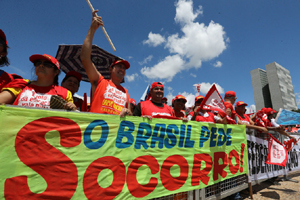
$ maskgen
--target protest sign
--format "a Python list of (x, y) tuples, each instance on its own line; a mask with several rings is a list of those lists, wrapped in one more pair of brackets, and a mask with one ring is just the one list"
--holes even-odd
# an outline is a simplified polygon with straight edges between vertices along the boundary
[(149, 199), (180, 192), (203, 188), (229, 178), (248, 173), (248, 165), (246, 133), (245, 125), (228, 125), (193, 122), (184, 123), (180, 120), (154, 119), (150, 120), (139, 117), (129, 117), (121, 118), (115, 115), (94, 114), (14, 107), (2, 106), (0, 108), (0, 123), (1, 129), (0, 146), (1, 150), (0, 155), (0, 196), (4, 199), (119, 199)]

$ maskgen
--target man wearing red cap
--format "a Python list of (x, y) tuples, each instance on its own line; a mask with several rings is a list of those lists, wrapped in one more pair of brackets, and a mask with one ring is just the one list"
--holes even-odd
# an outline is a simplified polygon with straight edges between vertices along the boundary
[(167, 104), (167, 100), (169, 100), (165, 97), (162, 98), (162, 103)]
[(237, 118), (238, 124), (246, 125), (246, 128), (259, 130), (265, 133), (266, 133), (269, 131), (264, 127), (254, 125), (254, 123), (247, 114), (245, 114), (247, 104), (242, 101), (237, 101), (235, 105), (236, 116)]
[(173, 114), (172, 108), (162, 102), (162, 99), (164, 95), (164, 85), (160, 82), (156, 82), (152, 83), (148, 97), (152, 99), (150, 100), (142, 101), (137, 105), (135, 110), (134, 111), (133, 116), (138, 116), (147, 117), (148, 119), (157, 118), (170, 118), (174, 117), (174, 112)]
[(233, 91), (227, 91), (224, 96), (224, 102), (228, 102), (232, 104), (233, 106), (237, 98), (236, 97), (236, 93)]
[(75, 71), (69, 71), (66, 75), (62, 81), (61, 86), (67, 89), (72, 93), (73, 97), (73, 101), (79, 111), (81, 110), (83, 102), (83, 100), (77, 97), (74, 97), (74, 94), (79, 91), (78, 90), (80, 85), (81, 78), (82, 80), (81, 74)]
[[(106, 80), (97, 70), (94, 64), (91, 60), (92, 41), (95, 33), (99, 26), (104, 26), (101, 17), (96, 16), (97, 10), (93, 12), (93, 19), (87, 35), (84, 41), (82, 48), (81, 56), (81, 60), (89, 79), (91, 84), (91, 93), (92, 99), (91, 103), (90, 112), (102, 113), (119, 115), (123, 117), (124, 116), (131, 113), (130, 109), (129, 96), (127, 89), (121, 86), (121, 83), (125, 77), (126, 71), (131, 65), (125, 60), (118, 60), (113, 62), (109, 68), (110, 76), (110, 80)], [(129, 108), (124, 108), (127, 104)]]

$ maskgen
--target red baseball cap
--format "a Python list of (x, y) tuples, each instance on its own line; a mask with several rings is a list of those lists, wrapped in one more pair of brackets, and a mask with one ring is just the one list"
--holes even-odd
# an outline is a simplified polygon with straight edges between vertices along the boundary
[(160, 87), (164, 88), (164, 85), (160, 82), (153, 82), (150, 89), (151, 90), (156, 87)]
[(5, 33), (0, 29), (0, 38), (4, 40), (6, 44), (7, 46), (8, 44), (8, 42), (7, 42)]
[(117, 60), (113, 62), (110, 66), (111, 67), (119, 63), (123, 63), (125, 65), (126, 69), (130, 68), (130, 65), (128, 61), (124, 60)]
[(264, 110), (265, 114), (270, 115), (276, 113), (276, 111), (271, 108), (267, 108)]
[(29, 58), (29, 60), (33, 63), (37, 60), (39, 60), (44, 59), (49, 61), (55, 65), (58, 69), (60, 69), (60, 65), (56, 58), (53, 57), (47, 54), (42, 54), (44, 55), (38, 54), (33, 54), (35, 55), (31, 55)]
[(180, 95), (177, 95), (174, 99), (174, 101), (181, 99), (185, 100), (185, 104), (187, 101), (184, 96)]
[(241, 106), (242, 105), (248, 106), (248, 104), (247, 104), (242, 101), (238, 101), (237, 103), (236, 101), (235, 107)]
[(135, 107), (136, 105), (136, 101), (134, 99), (130, 98), (130, 103), (134, 105)]
[(195, 102), (199, 100), (200, 99), (204, 99), (204, 96), (200, 95), (195, 97)]
[(224, 98), (236, 97), (236, 93), (233, 91), (227, 91), (225, 94)]
[(65, 79), (66, 78), (70, 76), (73, 76), (78, 79), (79, 83), (82, 79), (82, 78), (81, 74), (75, 71), (70, 71), (65, 75)]
[(163, 97), (162, 100), (166, 101), (169, 100), (165, 97)]

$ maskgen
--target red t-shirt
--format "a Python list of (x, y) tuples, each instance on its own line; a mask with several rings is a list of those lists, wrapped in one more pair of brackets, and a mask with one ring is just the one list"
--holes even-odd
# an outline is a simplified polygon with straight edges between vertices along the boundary
[(167, 105), (162, 103), (163, 107), (159, 107), (155, 105), (150, 101), (152, 100), (145, 100), (147, 101), (140, 102), (141, 109), (141, 113), (142, 117), (144, 115), (152, 116), (154, 118), (159, 118), (164, 116), (169, 117), (173, 117), (173, 112), (172, 108), (171, 108)]
[(14, 74), (9, 74), (4, 71), (0, 69), (0, 93), (1, 91), (5, 86), (16, 78), (21, 79), (23, 78), (19, 76)]
[(127, 89), (121, 86), (116, 86), (111, 80), (103, 79), (105, 78), (101, 75), (98, 81), (97, 86), (97, 87), (93, 95), (92, 101), (91, 103), (90, 112), (100, 113), (111, 114), (120, 115), (121, 111), (125, 106), (128, 101), (129, 103), (129, 95)]
[(180, 118), (186, 118), (186, 112), (185, 114), (184, 110), (179, 111), (181, 112), (176, 112), (173, 108), (173, 111), (175, 115), (175, 117)]
[(250, 125), (250, 119), (248, 115), (244, 114), (243, 113), (244, 118), (243, 119), (240, 115), (236, 114), (236, 115), (242, 123)]
[[(215, 116), (214, 114), (210, 112), (206, 112), (206, 113), (202, 115), (199, 113), (198, 114), (196, 117), (195, 121), (202, 122), (216, 123), (215, 122), (214, 118)], [(188, 114), (192, 116), (194, 115), (194, 111), (193, 111)]]

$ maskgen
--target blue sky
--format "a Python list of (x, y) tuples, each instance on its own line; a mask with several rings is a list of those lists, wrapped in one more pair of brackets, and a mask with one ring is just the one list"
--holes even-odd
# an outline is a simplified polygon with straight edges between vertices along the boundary
[[(95, 9), (99, 9), (99, 14), (103, 19), (107, 31), (117, 50), (114, 53), (100, 28), (95, 35), (94, 43), (105, 50), (129, 61), (131, 65), (130, 69), (126, 72), (126, 81), (124, 85), (128, 90), (131, 97), (138, 101), (147, 85), (155, 81), (162, 81), (165, 85), (165, 95), (170, 99), (180, 93), (184, 95), (189, 99), (189, 103), (193, 103), (193, 98), (197, 91), (193, 85), (197, 83), (201, 84), (201, 94), (205, 95), (212, 84), (216, 83), (222, 97), (227, 90), (234, 90), (237, 94), (237, 99), (253, 105), (254, 101), (250, 71), (256, 68), (265, 69), (265, 65), (275, 61), (290, 71), (298, 104), (300, 104), (300, 81), (297, 77), (300, 73), (300, 36), (300, 12), (300, 1), (258, 0), (212, 0), (206, 1), (172, 0), (146, 0), (142, 1), (134, 0), (90, 0)], [(26, 78), (31, 79), (33, 66), (28, 59), (30, 55), (46, 53), (55, 56), (59, 44), (82, 44), (91, 22), (91, 10), (85, 0), (36, 1), (30, 0), (25, 1), (11, 0), (1, 2), (2, 17), (0, 27), (6, 34), (10, 48), (8, 56), (11, 62), (11, 66), (3, 68), (6, 72), (19, 74)], [(84, 92), (90, 93), (90, 83), (82, 83), (78, 95), (82, 96)], [(63, 72), (59, 81), (65, 76)]]

